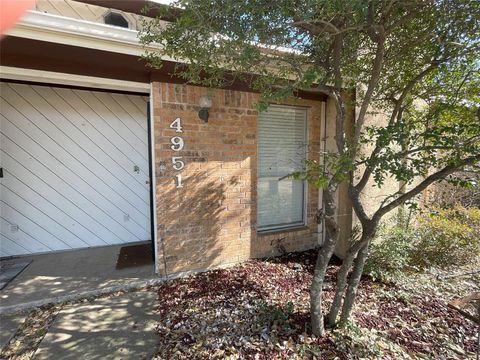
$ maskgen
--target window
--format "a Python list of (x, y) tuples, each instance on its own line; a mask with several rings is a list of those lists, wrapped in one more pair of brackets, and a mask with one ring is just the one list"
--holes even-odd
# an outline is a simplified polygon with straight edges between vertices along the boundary
[(279, 229), (304, 225), (305, 183), (299, 180), (294, 180), (285, 176), (303, 168), (306, 155), (306, 109), (302, 108), (285, 106), (272, 106), (266, 111), (260, 113), (258, 117), (258, 160), (257, 183), (257, 230), (262, 231)]
[(122, 14), (117, 13), (113, 12), (109, 12), (104, 16), (104, 20), (105, 24), (121, 27), (125, 28), (129, 28), (129, 24), (128, 22)]

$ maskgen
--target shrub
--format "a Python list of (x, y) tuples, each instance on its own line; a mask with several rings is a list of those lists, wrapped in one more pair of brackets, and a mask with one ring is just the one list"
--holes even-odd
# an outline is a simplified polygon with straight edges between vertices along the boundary
[(480, 209), (457, 206), (449, 209), (432, 209), (428, 212), (418, 216), (414, 227), (410, 229), (397, 226), (382, 226), (378, 232), (377, 237), (370, 246), (369, 255), (365, 265), (365, 272), (373, 278), (383, 281), (393, 281), (410, 269), (423, 269), (431, 267), (447, 268), (453, 266), (466, 265), (480, 260)]
[(270, 328), (277, 327), (284, 331), (290, 331), (291, 329), (290, 318), (293, 313), (294, 309), (293, 303), (289, 301), (285, 307), (281, 307), (274, 305), (269, 305), (265, 303), (260, 303), (260, 321), (262, 325), (266, 325)]
[(417, 239), (411, 255), (411, 263), (424, 268), (434, 266), (443, 267), (447, 267), (455, 265), (464, 265), (476, 261), (480, 256), (480, 209), (476, 208), (467, 209), (459, 206), (449, 209), (433, 209), (429, 214), (425, 214), (419, 217), (417, 228)]
[(415, 234), (413, 230), (407, 229), (397, 226), (389, 227), (383, 225), (380, 229), (376, 238), (370, 246), (369, 252), (369, 256), (365, 265), (365, 272), (373, 278), (385, 281), (390, 281), (402, 274), (409, 265), (410, 259), (411, 249), (413, 245)]

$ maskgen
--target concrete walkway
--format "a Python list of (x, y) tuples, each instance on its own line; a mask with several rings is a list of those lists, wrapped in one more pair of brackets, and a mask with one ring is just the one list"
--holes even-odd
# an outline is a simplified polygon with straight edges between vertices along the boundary
[(22, 325), (26, 318), (26, 314), (15, 314), (9, 315), (0, 316), (0, 351), (5, 346), (16, 333), (18, 328)]
[(150, 358), (157, 350), (158, 336), (155, 331), (155, 325), (157, 318), (156, 309), (158, 302), (158, 294), (153, 291), (139, 291), (98, 299), (91, 303), (72, 304), (61, 310), (36, 352), (34, 358), (39, 360), (48, 359), (76, 360), (81, 359), (143, 359)]
[(120, 249), (122, 245), (109, 246), (31, 256), (23, 258), (21, 260), (33, 260), (28, 267), (0, 292), (0, 314), (5, 314), (38, 306), (53, 302), (60, 302), (126, 289), (132, 289), (159, 282), (160, 278), (156, 276), (154, 270), (153, 259), (151, 264), (117, 270), (115, 266)]

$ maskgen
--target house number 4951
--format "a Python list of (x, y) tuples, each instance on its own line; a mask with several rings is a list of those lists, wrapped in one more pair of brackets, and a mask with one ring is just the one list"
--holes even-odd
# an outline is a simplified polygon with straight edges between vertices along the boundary
[[(181, 151), (184, 147), (184, 139), (180, 136), (175, 136), (170, 139), (171, 145), (171, 149), (176, 152)], [(174, 156), (171, 158), (173, 170), (179, 171), (182, 170), (185, 166), (183, 159), (182, 161), (182, 156)], [(170, 128), (175, 129), (177, 133), (184, 133), (181, 125), (181, 118), (177, 118), (170, 124)], [(183, 188), (182, 178), (181, 174), (176, 174), (176, 188)]]

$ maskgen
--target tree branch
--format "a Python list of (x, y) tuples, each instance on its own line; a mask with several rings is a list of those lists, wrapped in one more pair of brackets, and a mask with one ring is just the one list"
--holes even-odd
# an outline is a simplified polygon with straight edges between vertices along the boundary
[[(302, 28), (311, 32), (312, 34), (317, 35), (323, 32), (327, 32), (331, 34), (337, 34), (341, 32), (336, 26), (329, 22), (324, 20), (318, 19), (310, 20), (300, 20), (296, 19), (290, 26), (298, 27)], [(322, 28), (317, 25), (319, 24), (323, 25)]]
[(341, 71), (341, 61), (343, 46), (343, 36), (344, 35), (340, 34), (335, 36), (333, 46), (333, 62), (334, 84), (336, 89), (340, 91), (343, 85), (343, 81)]
[(455, 165), (449, 165), (425, 178), (422, 182), (401, 196), (392, 201), (388, 204), (378, 209), (373, 216), (371, 220), (379, 221), (385, 214), (417, 195), (425, 189), (430, 185), (435, 182), (443, 179), (447, 176), (451, 174), (460, 170), (464, 166), (474, 164), (480, 160), (480, 154), (463, 159)]
[(372, 70), (372, 75), (369, 82), (355, 125), (355, 133), (353, 139), (353, 150), (352, 158), (356, 158), (355, 157), (357, 150), (358, 144), (365, 120), (365, 116), (368, 108), (370, 104), (374, 91), (379, 81), (381, 72), (383, 65), (383, 60), (385, 49), (385, 34), (381, 26), (378, 35), (378, 39), (375, 57)]
[[(395, 100), (395, 106), (390, 117), (389, 121), (388, 126), (392, 124), (395, 120), (402, 106), (405, 99), (417, 83), (427, 75), (439, 66), (439, 62), (433, 62), (425, 69), (416, 76), (406, 85), (401, 94), (399, 98)], [(376, 165), (372, 165), (365, 168), (362, 178), (361, 178), (355, 187), (359, 193), (361, 192), (367, 184), (375, 166)], [(378, 143), (369, 158), (368, 161), (375, 159), (378, 155), (382, 148)]]
[(348, 190), (349, 192), (349, 196), (352, 203), (352, 206), (358, 218), (361, 223), (363, 228), (365, 228), (365, 226), (370, 219), (369, 219), (367, 214), (360, 200), (359, 193), (357, 189), (353, 186), (351, 182), (350, 181)]

